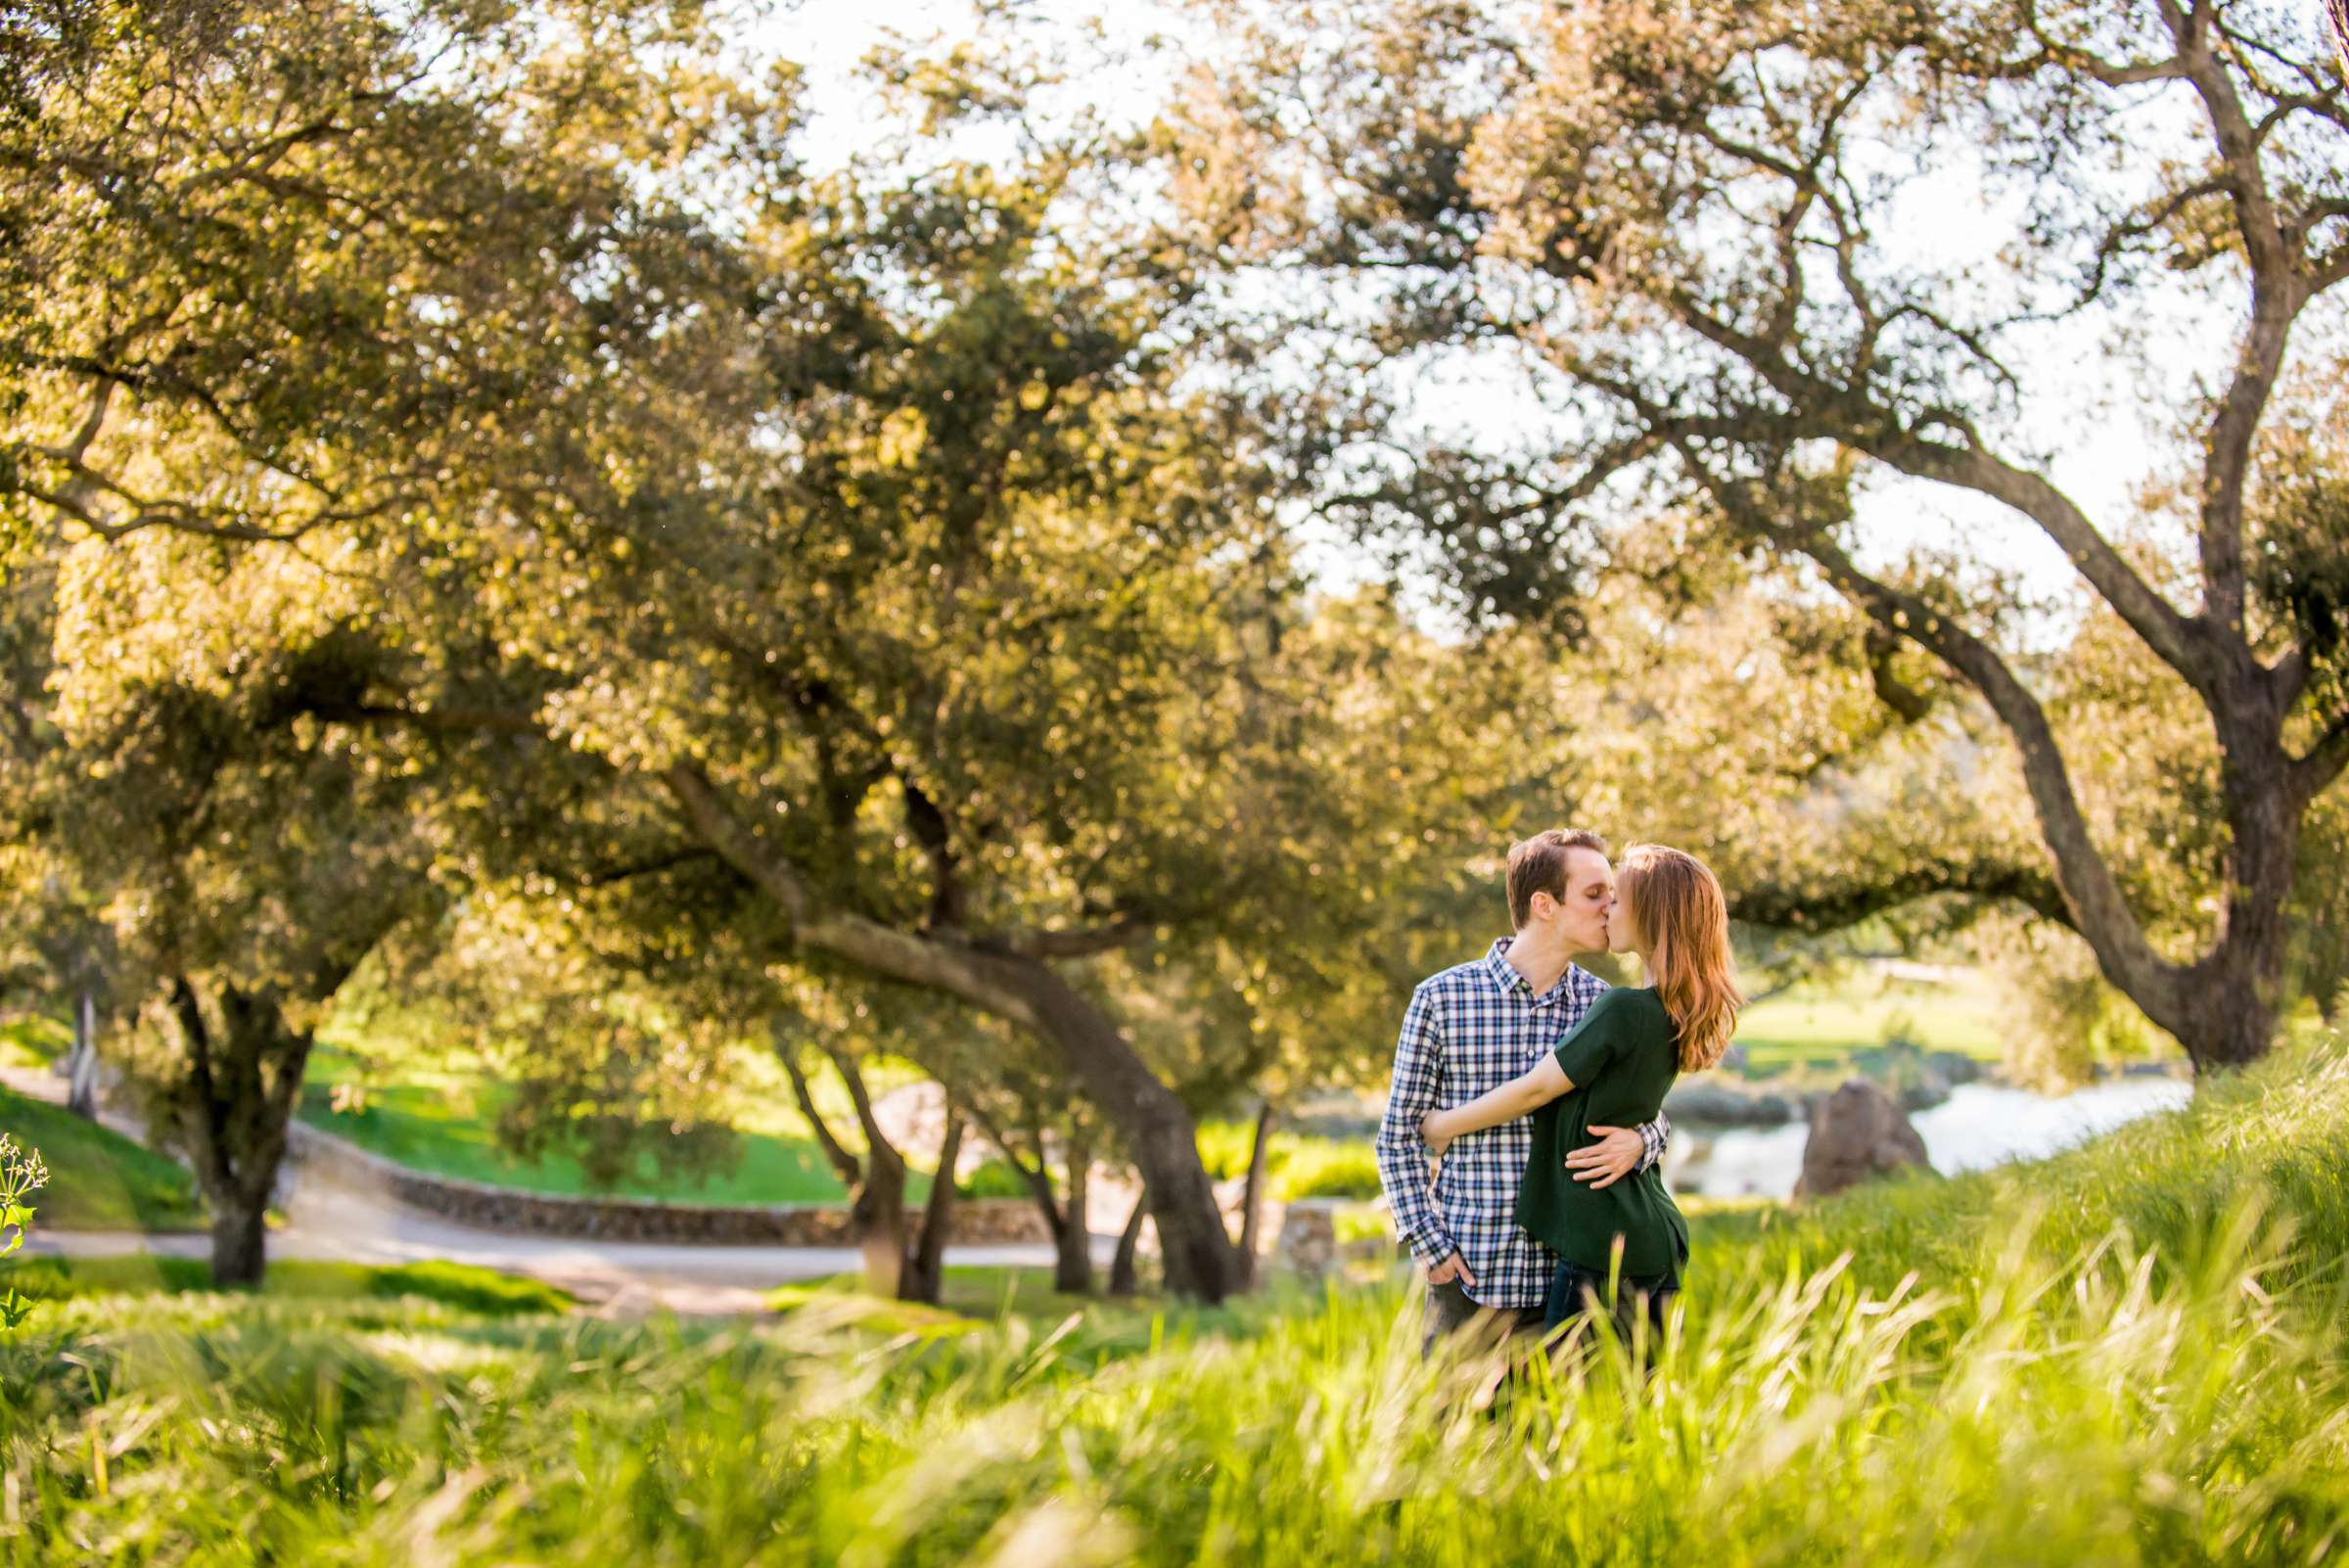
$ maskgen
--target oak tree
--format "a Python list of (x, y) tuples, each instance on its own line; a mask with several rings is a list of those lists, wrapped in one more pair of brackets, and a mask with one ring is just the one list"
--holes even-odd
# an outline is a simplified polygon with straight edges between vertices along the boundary
[[(2203, 1), (2109, 7), (2028, 0), (1925, 6), (1426, 4), (1228, 7), (1230, 52), (1170, 117), (1161, 138), (1202, 259), (1292, 278), (1288, 297), (1345, 301), (1365, 381), (1381, 356), (1459, 352), (1524, 386), (1535, 414), (1495, 429), (1436, 434), (1388, 410), (1312, 445), (1328, 506), (1370, 537), (1434, 539), (1471, 610), (1571, 622), (1571, 607), (1627, 533), (1672, 530), (1685, 552), (1788, 562), (1866, 618), (1875, 648), (1924, 661), (1994, 714), (2022, 766), (2040, 844), (2020, 859), (1927, 848), (1897, 876), (1931, 888), (2013, 899), (2077, 928), (2109, 979), (2209, 1069), (2263, 1053), (2281, 998), (2299, 824), (2349, 761), (2349, 684), (2344, 684), (2341, 284), (2349, 279), (2349, 92), (2310, 11)], [(2218, 781), (2207, 868), (2218, 897), (2188, 941), (2159, 941), (2123, 879), (2028, 663), (2029, 629), (2006, 560), (1905, 551), (1883, 536), (1869, 492), (1890, 477), (1958, 494), (2038, 531), (2164, 671), (2164, 703), (2193, 714)], [(2099, 519), (2050, 471), (2049, 352), (2095, 355), (2106, 383), (2156, 374), (2200, 351), (2188, 321), (2217, 318), (2221, 340), (2172, 403), (2165, 493)], [(1962, 189), (2000, 245), (1918, 244), (1915, 225)], [(1878, 688), (1897, 712), (1922, 696), (1895, 677)], [(2201, 803), (2172, 796), (2174, 823)]]

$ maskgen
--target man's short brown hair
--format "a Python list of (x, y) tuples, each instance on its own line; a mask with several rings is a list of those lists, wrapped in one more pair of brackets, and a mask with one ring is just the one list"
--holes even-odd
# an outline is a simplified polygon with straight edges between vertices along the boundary
[(1607, 853), (1604, 838), (1592, 831), (1551, 829), (1512, 845), (1508, 853), (1505, 878), (1506, 894), (1514, 928), (1522, 930), (1531, 919), (1531, 901), (1536, 893), (1546, 893), (1562, 903), (1566, 895), (1566, 866), (1570, 851), (1587, 849), (1603, 856)]

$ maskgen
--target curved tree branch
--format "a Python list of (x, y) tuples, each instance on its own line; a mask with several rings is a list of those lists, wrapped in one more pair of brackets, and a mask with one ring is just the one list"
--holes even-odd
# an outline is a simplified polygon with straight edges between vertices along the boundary
[(2302, 808), (2338, 779), (2349, 765), (2349, 711), (2337, 715), (2302, 757), (2289, 761), (2290, 786), (2296, 809)]
[(2055, 858), (2057, 882), (2068, 923), (2088, 940), (2111, 974), (2149, 993), (2171, 987), (2181, 972), (2154, 951), (2109, 866), (2096, 847), (2065, 760), (2044, 710), (1995, 649), (1935, 607), (1862, 572), (1843, 549), (1820, 530), (1783, 524), (1747, 487), (1715, 474), (1692, 445), (1682, 451), (1706, 490), (1742, 526), (1815, 561), (1842, 594), (1883, 627), (1932, 653), (1982, 694), (2021, 751), (2026, 782), (2045, 837)]
[(772, 1026), (771, 1045), (790, 1081), (797, 1103), (808, 1123), (823, 1153), (846, 1187), (854, 1192), (863, 1182), (863, 1165), (839, 1139), (815, 1104), (810, 1084), (799, 1061), (800, 1041), (787, 1025), (778, 1019)]
[(1147, 939), (1156, 927), (1152, 920), (1128, 916), (1105, 926), (1053, 931), (992, 933), (972, 938), (973, 945), (984, 949), (1035, 957), (1082, 957), (1129, 947)]
[(2075, 918), (2055, 882), (2041, 871), (1998, 863), (1941, 861), (1908, 868), (1885, 877), (1827, 888), (1747, 882), (1739, 887), (1729, 900), (1729, 917), (1745, 924), (1816, 934), (1849, 928), (1879, 914), (1933, 897), (1954, 896), (2012, 901), (2049, 920), (2076, 930)]

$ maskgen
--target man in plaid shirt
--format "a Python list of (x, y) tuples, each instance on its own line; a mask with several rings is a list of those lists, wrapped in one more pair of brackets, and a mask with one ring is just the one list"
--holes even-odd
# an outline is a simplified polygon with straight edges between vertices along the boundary
[[(1505, 884), (1516, 934), (1497, 942), (1485, 956), (1435, 975), (1417, 987), (1402, 1026), (1388, 1105), (1375, 1141), (1376, 1160), (1399, 1233), (1429, 1272), (1424, 1348), (1486, 1313), (1507, 1332), (1540, 1333), (1556, 1256), (1517, 1224), (1512, 1217), (1531, 1142), (1531, 1124), (1523, 1119), (1454, 1140), (1430, 1182), (1429, 1154), (1418, 1128), (1424, 1113), (1464, 1103), (1531, 1069), (1579, 1022), (1607, 985), (1571, 962), (1573, 954), (1605, 951), (1616, 896), (1603, 841), (1591, 832), (1548, 831), (1511, 847)], [(1663, 1116), (1640, 1129), (1590, 1129), (1602, 1139), (1567, 1156), (1577, 1179), (1602, 1187), (1661, 1158), (1670, 1124)]]

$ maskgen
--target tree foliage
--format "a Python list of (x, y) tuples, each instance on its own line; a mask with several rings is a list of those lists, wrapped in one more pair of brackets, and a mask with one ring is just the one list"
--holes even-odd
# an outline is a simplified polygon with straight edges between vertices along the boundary
[[(1786, 563), (1865, 616), (1886, 705), (1912, 715), (1926, 698), (1899, 669), (1920, 659), (1984, 703), (2020, 758), (2042, 847), (1988, 880), (2079, 930), (2108, 977), (2209, 1066), (2264, 1051), (2281, 994), (2287, 908), (2299, 820), (2349, 760), (2338, 631), (2341, 282), (2349, 278), (2349, 105), (2309, 15), (2248, 5), (2090, 7), (2012, 0), (1941, 7), (1482, 7), (1431, 2), (1401, 7), (1222, 7), (1236, 43), (1161, 133), (1195, 243), (1221, 264), (1313, 276), (1368, 324), (1338, 339), (1425, 365), (1434, 350), (1520, 368), (1533, 409), (1522, 439), (1418, 434), (1375, 401), (1356, 430), (1315, 443), (1333, 510), (1367, 534), (1434, 538), (1470, 609), (1563, 623), (1626, 535), (1670, 530), (1678, 550)], [(2030, 636), (2009, 565), (1898, 550), (1870, 526), (1869, 493), (1894, 477), (1966, 497), (2039, 531), (2162, 669), (2166, 702), (2198, 714), (2197, 753), (2219, 760), (2218, 842), (2199, 871), (2219, 893), (2188, 950), (2164, 949), (2081, 790), (2084, 771), (2028, 673)], [(2196, 347), (2155, 322), (2225, 321), (2200, 381), (2166, 407), (2175, 446), (2142, 514), (2095, 519), (2052, 477), (2041, 435), (2052, 375), (2030, 355), (2064, 333), (2111, 376), (2153, 371)], [(1975, 185), (2000, 247), (1915, 243), (1924, 204), (1959, 181)], [(1927, 857), (1924, 880), (1951, 886), (1954, 868)], [(2168, 819), (2186, 823), (2195, 803), (2172, 794)]]
[[(56, 300), (17, 293), (9, 488), (32, 531), (117, 575), (168, 554), (204, 571), (109, 599), (105, 623), (137, 632), (90, 663), (93, 691), (143, 689), (152, 672), (236, 697), (220, 726), (242, 746), (301, 745), (433, 789), (404, 811), (438, 884), (536, 900), (740, 1000), (779, 964), (919, 988), (1032, 1033), (1143, 1170), (1174, 1286), (1215, 1297), (1236, 1277), (1175, 1081), (1221, 1043), (1137, 1049), (1108, 955), (1154, 952), (1259, 999), (1367, 994), (1332, 954), (1378, 919), (1474, 756), (1434, 749), (1489, 713), (1386, 608), (1315, 612), (1274, 518), (1283, 479), (1258, 405), (1195, 371), (1191, 257), (1106, 199), (1128, 168), (1087, 125), (1046, 136), (1017, 116), (1023, 78), (956, 58), (885, 67), (893, 90), (955, 112), (823, 176), (795, 165), (793, 79), (716, 79), (662, 22), (597, 8), (385, 15), (319, 4), (188, 57), (127, 23), (103, 65), (58, 77), (28, 130), (27, 165), (94, 192), (52, 219), (24, 201), (23, 254), (55, 253), (72, 286)], [(1013, 137), (1009, 161), (962, 158), (950, 135), (991, 116)], [(177, 117), (150, 111), (150, 89), (189, 99)]]

